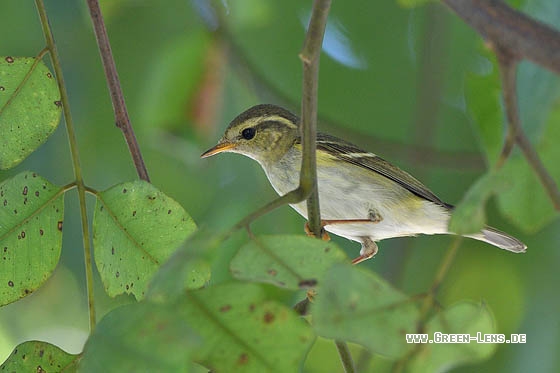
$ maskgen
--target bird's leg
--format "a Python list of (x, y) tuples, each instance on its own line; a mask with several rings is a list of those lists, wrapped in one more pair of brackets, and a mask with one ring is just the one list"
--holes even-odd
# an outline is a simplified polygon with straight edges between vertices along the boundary
[[(382, 216), (374, 209), (369, 209), (368, 219), (337, 219), (321, 220), (321, 238), (325, 241), (329, 241), (330, 239), (329, 235), (324, 229), (325, 226), (332, 225), (351, 224), (362, 223), (378, 223), (383, 220)], [(309, 227), (308, 222), (306, 222), (304, 228), (307, 235), (311, 237), (315, 237), (314, 233), (313, 233)]]
[(352, 260), (352, 264), (358, 264), (362, 262), (375, 256), (378, 250), (378, 246), (377, 245), (371, 238), (367, 237), (362, 237), (362, 247), (360, 251), (360, 256)]
[(368, 219), (351, 219), (329, 220), (321, 220), (321, 226), (334, 225), (344, 224), (365, 223), (378, 223), (383, 220), (382, 216), (374, 209), (370, 209), (368, 215)]

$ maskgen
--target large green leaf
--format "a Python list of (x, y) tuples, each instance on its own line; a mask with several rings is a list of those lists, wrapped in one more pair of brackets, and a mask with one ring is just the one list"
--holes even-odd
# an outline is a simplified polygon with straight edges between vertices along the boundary
[(333, 264), (343, 262), (347, 259), (346, 254), (333, 243), (319, 240), (299, 235), (278, 235), (276, 236), (265, 236), (257, 237), (241, 247), (231, 263), (231, 270), (234, 276), (240, 279), (269, 283), (295, 290), (303, 286), (316, 283)]
[(63, 209), (63, 190), (33, 172), (23, 172), (0, 184), (0, 306), (17, 300), (31, 293), (47, 280), (57, 265), (60, 256), (62, 241)]
[(92, 334), (84, 348), (84, 354), (79, 366), (81, 372), (133, 372), (137, 371), (170, 372), (188, 372), (193, 349), (200, 343), (199, 338), (185, 322), (173, 307), (141, 302), (120, 307), (112, 311), (103, 318)]
[(124, 293), (134, 294), (138, 300), (143, 298), (147, 284), (159, 267), (171, 254), (196, 228), (195, 223), (179, 204), (152, 185), (143, 181), (137, 181), (120, 184), (98, 194), (98, 200), (96, 205), (93, 226), (94, 233), (93, 237), (95, 260), (107, 293), (112, 296)]
[(265, 294), (257, 284), (228, 283), (199, 290), (187, 292), (187, 298), (178, 306), (188, 323), (203, 339), (203, 345), (195, 355), (195, 359), (216, 372), (297, 372), (301, 367), (305, 357), (314, 340), (313, 332), (307, 323), (296, 315), (293, 310), (277, 303), (265, 300)]
[(412, 346), (406, 343), (405, 334), (415, 332), (416, 324), (419, 314), (414, 302), (404, 294), (393, 288), (373, 272), (347, 265), (336, 265), (327, 274), (323, 282), (318, 289), (318, 294), (312, 308), (313, 322), (314, 327), (318, 334), (325, 337), (344, 340), (359, 343), (376, 353), (393, 357), (401, 356), (409, 350)]
[(492, 355), (496, 348), (496, 343), (480, 343), (473, 341), (469, 343), (440, 343), (445, 336), (440, 335), (436, 338), (435, 333), (469, 335), (473, 338), (479, 336), (481, 340), (485, 335), (494, 333), (494, 321), (492, 315), (487, 307), (466, 302), (461, 302), (436, 315), (427, 323), (425, 332), (434, 343), (425, 344), (421, 345), (420, 349), (409, 363), (409, 372), (437, 372), (446, 371), (457, 366), (481, 361), (486, 359)]
[(0, 57), (0, 138), (2, 142), (0, 149), (0, 169), (5, 169), (13, 167), (18, 164), (42, 144), (56, 128), (59, 122), (62, 107), (58, 87), (56, 81), (45, 64), (31, 57)]
[(0, 367), (0, 371), (5, 372), (35, 372), (40, 373), (75, 372), (78, 355), (72, 355), (53, 345), (46, 342), (36, 341), (27, 341), (17, 346), (9, 357)]

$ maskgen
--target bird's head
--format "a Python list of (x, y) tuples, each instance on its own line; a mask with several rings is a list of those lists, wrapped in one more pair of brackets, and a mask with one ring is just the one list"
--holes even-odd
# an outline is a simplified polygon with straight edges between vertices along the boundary
[(256, 160), (262, 164), (272, 163), (283, 157), (299, 137), (299, 118), (289, 111), (278, 106), (267, 104), (263, 104), (252, 107), (239, 115), (230, 123), (220, 141), (213, 147), (202, 154), (202, 159), (222, 152), (232, 152), (242, 154)]

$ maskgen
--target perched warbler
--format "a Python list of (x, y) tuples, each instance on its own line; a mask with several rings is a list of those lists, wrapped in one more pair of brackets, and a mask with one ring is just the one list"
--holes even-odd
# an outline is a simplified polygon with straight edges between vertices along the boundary
[[(376, 155), (362, 150), (348, 142), (318, 132), (316, 153), (318, 189), (322, 222), (325, 230), (348, 239), (360, 242), (362, 246), (359, 256), (352, 263), (358, 263), (374, 256), (378, 250), (376, 242), (387, 238), (425, 234), (449, 234), (448, 225), (453, 206), (442, 201), (417, 179)], [(273, 187), (279, 195), (284, 195), (299, 186), (302, 151), (299, 118), (287, 110), (277, 106), (265, 104), (252, 107), (235, 118), (230, 124), (218, 144), (200, 156), (204, 158), (223, 152), (239, 153), (255, 160), (261, 165)], [(512, 252), (524, 252), (527, 246), (510, 235), (488, 226), (478, 233), (465, 235)], [(298, 213), (307, 218), (306, 201), (291, 205)]]

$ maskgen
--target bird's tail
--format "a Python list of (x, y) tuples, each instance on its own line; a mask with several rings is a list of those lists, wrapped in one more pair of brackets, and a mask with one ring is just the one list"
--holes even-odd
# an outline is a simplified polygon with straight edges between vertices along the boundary
[(525, 252), (527, 247), (524, 243), (513, 237), (492, 227), (485, 227), (480, 233), (465, 235), (467, 237), (486, 242), (502, 249), (517, 253)]

